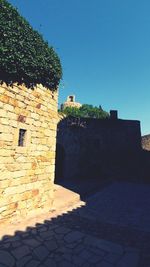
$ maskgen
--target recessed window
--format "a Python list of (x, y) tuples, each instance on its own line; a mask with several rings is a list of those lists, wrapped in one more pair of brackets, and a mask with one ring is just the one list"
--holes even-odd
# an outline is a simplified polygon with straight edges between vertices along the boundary
[(19, 133), (18, 146), (23, 146), (21, 147), (25, 146), (26, 130), (24, 129), (19, 129)]
[(73, 102), (74, 98), (73, 100), (73, 96), (69, 96), (70, 102)]

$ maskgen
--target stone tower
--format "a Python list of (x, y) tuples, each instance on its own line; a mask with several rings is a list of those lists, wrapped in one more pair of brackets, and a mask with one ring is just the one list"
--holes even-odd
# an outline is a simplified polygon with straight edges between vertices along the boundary
[(65, 101), (62, 105), (61, 103), (61, 110), (63, 110), (67, 107), (74, 107), (79, 108), (83, 105), (75, 101), (75, 95), (69, 95), (67, 98), (66, 103)]

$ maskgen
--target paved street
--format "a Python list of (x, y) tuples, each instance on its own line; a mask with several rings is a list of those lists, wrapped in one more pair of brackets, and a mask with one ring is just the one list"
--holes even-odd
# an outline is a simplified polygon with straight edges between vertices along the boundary
[(150, 185), (123, 183), (113, 183), (105, 187), (99, 192), (87, 198), (86, 203), (80, 202), (70, 208), (52, 212), (49, 215), (42, 223), (38, 223), (35, 227), (29, 227), (24, 231), (18, 231), (12, 236), (7, 236), (3, 237), (0, 243), (0, 267), (71, 267), (75, 266), (90, 267), (150, 267)]

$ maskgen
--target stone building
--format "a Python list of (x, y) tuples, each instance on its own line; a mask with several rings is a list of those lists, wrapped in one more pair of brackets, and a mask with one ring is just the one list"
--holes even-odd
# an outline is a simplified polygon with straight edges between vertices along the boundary
[(53, 186), (54, 180), (55, 158), (56, 131), (57, 121), (57, 92), (53, 92), (40, 85), (33, 89), (27, 89), (26, 87), (14, 85), (13, 87), (9, 87), (4, 84), (0, 86), (0, 223), (7, 222), (18, 221), (22, 218), (28, 216), (28, 217), (48, 210), (52, 207), (53, 199)]
[(67, 98), (66, 103), (65, 101), (62, 105), (61, 103), (61, 108), (62, 112), (66, 107), (73, 107), (80, 108), (82, 105), (78, 102), (75, 101), (75, 95), (69, 95)]
[(111, 176), (114, 172), (116, 175), (120, 168), (123, 170), (121, 177), (123, 176), (128, 169), (129, 165), (135, 162), (136, 155), (141, 151), (141, 137), (140, 122), (138, 121), (117, 119), (117, 111), (110, 111), (110, 118), (106, 119), (75, 118), (71, 117), (62, 118), (58, 124), (57, 139), (57, 143), (56, 182), (65, 179), (78, 179), (89, 178), (93, 179), (96, 178), (100, 179), (106, 176)]
[(150, 151), (150, 134), (142, 136), (142, 146), (144, 150)]

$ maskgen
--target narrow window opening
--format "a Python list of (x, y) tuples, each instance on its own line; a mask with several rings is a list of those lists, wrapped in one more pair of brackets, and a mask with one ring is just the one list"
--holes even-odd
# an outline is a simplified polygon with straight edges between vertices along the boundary
[(25, 144), (26, 130), (24, 129), (19, 129), (19, 135), (18, 146), (23, 146), (21, 147), (25, 146)]
[(70, 98), (70, 102), (73, 102), (74, 98), (73, 100), (73, 96), (68, 97)]

